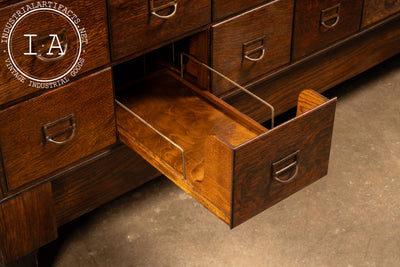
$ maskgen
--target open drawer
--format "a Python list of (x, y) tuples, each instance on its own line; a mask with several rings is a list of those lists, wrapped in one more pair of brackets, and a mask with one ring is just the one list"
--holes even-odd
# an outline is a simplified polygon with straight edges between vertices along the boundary
[(300, 93), (296, 117), (269, 130), (219, 99), (207, 91), (201, 90), (170, 70), (162, 70), (148, 76), (135, 84), (133, 90), (126, 90), (117, 97), (117, 125), (120, 139), (149, 162), (181, 188), (232, 227), (236, 226), (300, 189), (327, 174), (336, 100), (329, 100), (311, 90), (306, 90)]

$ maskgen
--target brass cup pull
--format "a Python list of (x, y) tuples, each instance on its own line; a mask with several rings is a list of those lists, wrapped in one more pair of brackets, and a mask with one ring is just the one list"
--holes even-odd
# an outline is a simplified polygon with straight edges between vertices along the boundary
[[(262, 60), (264, 58), (266, 50), (264, 47), (264, 43), (265, 35), (263, 36), (243, 44), (243, 58), (253, 62), (257, 62)], [(254, 55), (258, 53), (260, 55), (257, 57), (253, 57), (250, 55)]]
[[(67, 116), (56, 121), (48, 123), (42, 126), (42, 130), (44, 135), (45, 141), (46, 144), (48, 142), (53, 143), (59, 145), (63, 145), (69, 142), (74, 138), (76, 130), (76, 122), (74, 114), (71, 114)], [(66, 136), (64, 140), (57, 140), (54, 138), (60, 137), (62, 136)]]
[(48, 36), (40, 38), (39, 39), (35, 41), (35, 46), (37, 47), (37, 51), (36, 58), (37, 58), (42, 61), (47, 62), (55, 62), (61, 60), (66, 54), (68, 47), (68, 39), (67, 35), (66, 30), (64, 27), (63, 29), (59, 31), (56, 35), (60, 37), (59, 41), (62, 48), (63, 53), (55, 57), (48, 57), (47, 54), (49, 51), (49, 46), (44, 44), (49, 43), (51, 43), (50, 46), (53, 44), (49, 41), (52, 39)]
[(333, 28), (339, 23), (340, 19), (340, 8), (341, 4), (340, 3), (338, 4), (333, 6), (325, 9), (321, 11), (321, 25), (327, 29), (329, 29)]
[[(255, 49), (248, 52), (244, 55), (244, 58), (253, 62), (257, 62), (263, 59), (265, 55), (265, 48), (260, 48), (262, 47)], [(250, 57), (251, 54), (255, 54), (256, 52), (260, 52), (260, 56), (256, 58), (254, 58)]]
[[(154, 7), (154, 0), (150, 0), (150, 10), (151, 14), (159, 18), (164, 19), (168, 19), (172, 17), (176, 14), (177, 8), (177, 4), (178, 6), (177, 0), (174, 0), (170, 2), (169, 3), (158, 7)], [(167, 9), (167, 8), (171, 8), (171, 12), (167, 15), (161, 15), (156, 12), (160, 12), (159, 11)]]
[[(293, 153), (282, 159), (272, 164), (272, 168), (273, 178), (278, 182), (286, 184), (292, 182), (296, 177), (298, 173), (299, 167), (299, 163), (298, 159), (300, 150), (299, 152), (299, 150), (294, 153)], [(280, 178), (285, 174), (289, 174), (288, 178), (284, 179)]]

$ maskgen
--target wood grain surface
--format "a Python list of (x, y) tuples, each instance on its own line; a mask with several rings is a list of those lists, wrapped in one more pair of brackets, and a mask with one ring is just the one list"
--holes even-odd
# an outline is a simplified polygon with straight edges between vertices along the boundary
[[(7, 180), (8, 190), (14, 190), (33, 181), (40, 179), (45, 175), (74, 162), (112, 144), (116, 141), (113, 95), (111, 80), (111, 70), (107, 69), (50, 92), (38, 97), (14, 106), (0, 112), (0, 121), (2, 126), (0, 130), (0, 136)], [(76, 132), (74, 138), (69, 142), (63, 145), (54, 144), (45, 141), (42, 126), (47, 123), (53, 122), (65, 117), (74, 113), (76, 120)]]
[(264, 2), (269, 2), (273, 0), (265, 1), (267, 0), (252, 0), (254, 1), (238, 0), (233, 1), (227, 0), (213, 0), (212, 3), (213, 16), (213, 20), (216, 21), (224, 18), (230, 15), (232, 15), (256, 6), (263, 3)]
[[(200, 0), (196, 1), (188, 0), (179, 0), (177, 7), (176, 14), (172, 17), (168, 19), (160, 19), (150, 13), (148, 1), (112, 0), (109, 3), (110, 22), (113, 60), (118, 59), (123, 57), (140, 51), (150, 47), (155, 46), (159, 43), (167, 41), (206, 25), (211, 22), (211, 4), (210, 0)], [(160, 6), (171, 1), (169, 0), (154, 0), (155, 6)], [(170, 10), (164, 11), (168, 14)]]
[[(76, 40), (71, 26), (59, 16), (55, 16), (50, 13), (47, 15), (32, 13), (34, 16), (28, 16), (17, 29), (15, 42), (12, 47), (15, 49), (14, 54), (18, 56), (17, 60), (22, 67), (29, 73), (42, 76), (51, 76), (70, 65), (72, 57), (75, 53), (76, 45), (72, 40)], [(83, 73), (106, 64), (109, 62), (109, 57), (107, 17), (106, 5), (105, 0), (95, 1), (81, 1), (63, 0), (58, 2), (74, 12), (80, 18), (79, 26), (86, 31), (88, 43), (83, 45), (84, 51), (81, 56), (85, 61), (82, 68), (79, 73)], [(58, 34), (62, 29), (66, 29), (69, 36), (69, 48), (62, 59), (54, 62), (45, 62), (33, 56), (24, 56), (23, 53), (27, 53), (29, 49), (29, 43), (27, 38), (22, 35), (28, 32), (32, 34), (37, 34), (39, 38), (44, 38), (43, 44), (48, 45), (49, 38), (45, 38), (49, 33)], [(0, 105), (12, 101), (20, 99), (25, 96), (44, 89), (40, 89), (30, 86), (28, 81), (22, 83), (16, 79), (4, 64), (0, 69)], [(22, 3), (5, 8), (0, 10), (0, 25), (4, 26), (11, 15), (22, 7), (32, 1), (25, 1)], [(0, 57), (0, 61), (3, 65), (9, 55), (1, 49)], [(3, 43), (0, 47), (3, 48)]]
[[(295, 10), (294, 30), (293, 35), (293, 47), (292, 58), (296, 60), (325, 47), (335, 41), (357, 32), (360, 28), (363, 3), (363, 0), (323, 0), (319, 1), (297, 0)], [(339, 20), (337, 25), (329, 29), (324, 28), (321, 24), (321, 11), (336, 5), (340, 3)], [(332, 11), (326, 15), (328, 16), (332, 15)], [(328, 21), (329, 26), (334, 23)]]
[[(267, 76), (252, 84), (248, 85), (248, 89), (270, 103), (275, 107), (276, 114), (280, 114), (296, 106), (297, 97), (302, 90), (309, 88), (319, 92), (322, 92), (358, 74), (395, 55), (400, 52), (400, 29), (398, 26), (400, 22), (400, 18), (398, 17), (390, 22), (370, 30), (332, 48), (314, 56), (310, 57), (291, 66), (280, 70), (275, 74)], [(261, 105), (237, 90), (236, 94), (227, 95), (224, 99), (229, 103), (259, 122), (266, 122), (270, 117), (270, 113)]]
[(0, 232), (1, 236), (0, 243), (1, 251), (4, 265), (20, 258), (36, 250), (57, 238), (57, 230), (50, 183), (46, 183), (27, 192), (0, 205)]
[[(136, 86), (136, 90), (128, 95), (119, 96), (118, 99), (130, 109), (144, 119), (150, 124), (177, 144), (185, 151), (187, 180), (192, 181), (202, 180), (204, 175), (204, 144), (208, 135), (215, 135), (232, 145), (236, 146), (258, 135), (259, 129), (251, 128), (238, 122), (224, 112), (224, 110), (218, 109), (208, 101), (203, 99), (174, 77), (165, 72), (155, 77), (147, 79), (141, 84)], [(183, 168), (181, 151), (162, 138), (155, 132), (128, 113), (117, 109), (117, 118), (118, 128), (122, 128), (148, 149), (154, 153), (174, 169), (181, 173)]]
[[(239, 84), (247, 83), (256, 78), (290, 61), (292, 28), (293, 18), (293, 0), (279, 0), (274, 1), (243, 14), (217, 24), (212, 27), (212, 67)], [(261, 40), (248, 47), (249, 51), (256, 49), (263, 42), (262, 48), (266, 50), (264, 56), (261, 60), (254, 62), (244, 58), (244, 44), (255, 40), (261, 38)], [(213, 74), (212, 77), (212, 92), (218, 96), (236, 87), (222, 78)], [(261, 56), (261, 52), (256, 52), (250, 55), (253, 59)]]
[(312, 109), (317, 106), (322, 104), (328, 101), (328, 99), (313, 90), (308, 89), (301, 92), (298, 99), (297, 109), (296, 116), (298, 116)]
[(3, 161), (2, 159), (1, 146), (0, 149), (0, 199), (4, 196), (3, 192), (6, 184), (4, 173)]
[(369, 25), (379, 21), (395, 13), (400, 11), (400, 1), (396, 0), (364, 0), (364, 5), (362, 23), (362, 27), (365, 27)]
[(105, 152), (101, 155), (83, 164), (79, 168), (75, 168), (58, 177), (52, 183), (52, 187), (57, 225), (60, 226), (70, 221), (131, 190), (160, 175), (160, 173), (129, 148), (121, 144)]
[[(234, 182), (233, 211), (231, 226), (234, 227), (318, 179), (326, 175), (328, 168), (330, 150), (336, 102), (335, 98), (308, 111), (293, 119), (288, 121), (240, 147), (235, 150)], [(272, 178), (272, 164), (282, 159), (299, 150), (297, 159), (298, 165), (298, 171), (293, 181), (286, 184), (280, 183)], [(299, 98), (303, 99), (311, 95), (307, 93)], [(314, 102), (314, 95), (312, 100), (306, 102), (310, 103)]]
[[(326, 174), (328, 163), (336, 99), (329, 101), (315, 92), (306, 89), (300, 96), (299, 116), (269, 131), (256, 126), (255, 122), (239, 113), (235, 113), (224, 104), (212, 104), (214, 102), (223, 103), (207, 92), (203, 91), (194, 91), (186, 85), (187, 83), (169, 71), (161, 71), (150, 76), (136, 85), (134, 91), (123, 93), (117, 97), (124, 105), (182, 148), (185, 152), (186, 176), (183, 175), (182, 155), (181, 151), (165, 140), (152, 129), (120, 106), (117, 107), (117, 125), (121, 140), (143, 157), (184, 190), (233, 227), (248, 219), (267, 207), (287, 196)], [(277, 186), (270, 192), (273, 196), (269, 198), (268, 191), (262, 200), (258, 189), (268, 187), (271, 182), (270, 176), (272, 163), (300, 149), (300, 171), (295, 183), (287, 186)], [(238, 117), (248, 121), (246, 125), (238, 122)], [(260, 188), (251, 188), (252, 184), (259, 184)], [(236, 197), (232, 203), (232, 194)], [(253, 203), (264, 203), (257, 206)]]
[[(134, 150), (175, 183), (228, 224), (230, 223), (230, 202), (226, 192), (232, 176), (219, 177), (230, 172), (226, 169), (216, 177), (212, 176), (219, 168), (210, 166), (204, 166), (205, 163), (221, 164), (220, 159), (225, 162), (233, 157), (228, 155), (232, 152), (230, 147), (238, 145), (253, 138), (263, 132), (268, 130), (236, 111), (207, 92), (191, 88), (189, 84), (170, 71), (162, 71), (151, 76), (136, 86), (132, 92), (118, 96), (120, 101), (162, 133), (184, 149), (186, 162), (186, 180), (183, 175), (182, 152), (162, 138), (155, 132), (137, 119), (121, 107), (117, 106), (117, 120), (118, 130), (121, 141)], [(221, 139), (220, 146), (226, 148), (219, 157), (213, 153), (218, 144), (214, 147), (210, 143), (214, 135)], [(214, 189), (209, 186), (214, 185)]]

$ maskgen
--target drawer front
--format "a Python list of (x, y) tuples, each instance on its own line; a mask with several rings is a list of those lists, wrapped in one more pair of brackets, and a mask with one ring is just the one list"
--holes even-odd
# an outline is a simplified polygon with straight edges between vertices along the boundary
[[(280, 0), (269, 3), (237, 17), (230, 19), (218, 24), (214, 25), (212, 29), (213, 40), (212, 57), (212, 64), (214, 68), (240, 84), (243, 84), (272, 70), (289, 62), (290, 60), (291, 40), (293, 13), (293, 0)], [(215, 94), (219, 95), (231, 89), (232, 85), (218, 76), (212, 76), (212, 89)]]
[(363, 0), (323, 0), (319, 1), (297, 0), (296, 4), (293, 43), (293, 59), (298, 59), (318, 50), (323, 48), (336, 41), (358, 31), (360, 27)]
[[(0, 71), (0, 105), (40, 90), (43, 86), (35, 85), (29, 82), (37, 80), (45, 84), (51, 83), (50, 81), (64, 75), (70, 76), (72, 69), (77, 70), (81, 73), (90, 70), (108, 63), (109, 57), (107, 27), (107, 16), (105, 0), (95, 1), (83, 1), (61, 0), (56, 7), (52, 1), (47, 6), (48, 10), (40, 10), (39, 2), (28, 1), (0, 10), (0, 26), (3, 32), (0, 44), (0, 60), (1, 64)], [(7, 50), (11, 52), (14, 63), (5, 60), (10, 58), (10, 53), (2, 53)], [(15, 21), (13, 14), (20, 14)], [(28, 34), (37, 36), (23, 36)], [(6, 47), (10, 43), (10, 50)], [(15, 65), (20, 71), (16, 71)], [(10, 37), (10, 42), (6, 41)], [(60, 11), (63, 15), (56, 12)]]
[(8, 189), (14, 190), (24, 185), (93, 153), (115, 142), (116, 139), (111, 71), (108, 69), (81, 79), (63, 87), (2, 111), (0, 115), (1, 126), (0, 131), (0, 138)]
[(364, 8), (362, 22), (362, 27), (364, 27), (371, 24), (383, 19), (395, 13), (400, 11), (400, 1), (398, 0), (364, 0)]
[(226, 17), (250, 8), (267, 1), (263, 0), (245, 1), (247, 0), (237, 0), (233, 1), (229, 0), (213, 0), (213, 19), (214, 21), (219, 20)]
[[(189, 0), (142, 0), (138, 1), (126, 0), (111, 0), (109, 3), (110, 21), (112, 44), (112, 51), (113, 59), (118, 59), (124, 56), (139, 52), (172, 40), (184, 34), (206, 25), (211, 22), (211, 5), (210, 0), (199, 0), (195, 1)], [(152, 5), (155, 8), (151, 9)]]
[[(298, 111), (297, 117), (271, 130), (266, 134), (246, 144), (235, 151), (235, 162), (234, 196), (232, 225), (235, 226), (241, 223), (327, 174), (331, 143), (336, 102), (332, 100), (326, 103), (318, 102), (313, 103), (314, 99), (319, 102), (318, 96), (314, 98), (314, 92), (306, 90), (302, 92), (303, 96), (308, 95), (303, 104), (300, 96), (298, 107), (304, 105), (305, 109)], [(309, 110), (308, 106), (314, 106), (320, 104), (315, 108)], [(306, 102), (311, 99), (310, 103)]]

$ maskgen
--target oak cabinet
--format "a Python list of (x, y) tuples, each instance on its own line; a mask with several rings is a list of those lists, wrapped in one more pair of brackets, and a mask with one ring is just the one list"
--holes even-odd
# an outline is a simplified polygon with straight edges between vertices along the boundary
[[(204, 0), (140, 0), (78, 1), (59, 0), (68, 16), (72, 10), (80, 19), (78, 33), (86, 42), (82, 54), (85, 61), (81, 70), (62, 85), (38, 88), (17, 80), (23, 73), (7, 64), (8, 48), (0, 41), (0, 99), (0, 208), (1, 264), (8, 264), (31, 253), (57, 237), (57, 227), (162, 174), (166, 176), (231, 227), (238, 225), (327, 174), (336, 99), (327, 99), (320, 94), (331, 87), (364, 71), (400, 52), (400, 3), (395, 0), (321, 0), (317, 1), (271, 0), (248, 1)], [(76, 60), (69, 53), (76, 51), (78, 44), (72, 41), (76, 36), (69, 25), (47, 10), (41, 15), (48, 15), (47, 25), (40, 17), (26, 17), (19, 30), (14, 32), (12, 54), (21, 55), (13, 62), (33, 73), (50, 77)], [(0, 0), (0, 26), (6, 25), (10, 16), (19, 11), (21, 16), (26, 5), (43, 5), (43, 2)], [(60, 47), (66, 51), (64, 55), (44, 56), (41, 50), (52, 46), (48, 36), (54, 32), (60, 39)], [(29, 47), (22, 33), (27, 27), (38, 32), (38, 38), (31, 47), (36, 56), (28, 58), (22, 56)], [(278, 124), (274, 118), (283, 114), (287, 118)], [(8, 39), (6, 30), (2, 30), (2, 40)]]

